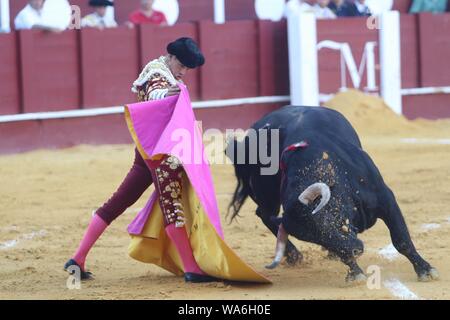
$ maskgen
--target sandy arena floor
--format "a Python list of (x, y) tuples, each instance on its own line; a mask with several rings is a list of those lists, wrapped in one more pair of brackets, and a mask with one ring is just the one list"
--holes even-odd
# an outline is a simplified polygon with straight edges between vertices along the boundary
[[(271, 279), (273, 285), (223, 284), (185, 284), (182, 278), (178, 278), (154, 266), (140, 263), (127, 256), (128, 236), (126, 226), (145, 203), (152, 188), (131, 208), (110, 227), (91, 252), (86, 265), (95, 274), (97, 280), (83, 283), (81, 290), (67, 290), (66, 285), (67, 274), (61, 268), (75, 250), (94, 210), (111, 195), (128, 171), (132, 161), (133, 147), (128, 145), (92, 147), (84, 146), (54, 151), (40, 151), (17, 155), (0, 157), (0, 299), (395, 299), (408, 298), (431, 299), (450, 299), (450, 121), (429, 122), (425, 121), (409, 122), (375, 106), (367, 105), (359, 109), (342, 110), (354, 124), (361, 136), (364, 146), (380, 169), (389, 186), (394, 190), (418, 251), (440, 272), (440, 280), (427, 283), (417, 282), (411, 263), (388, 248), (391, 242), (387, 228), (381, 221), (359, 237), (364, 241), (366, 253), (358, 260), (363, 269), (375, 264), (381, 268), (382, 283), (380, 289), (369, 290), (366, 285), (350, 286), (345, 283), (346, 268), (342, 263), (325, 259), (326, 254), (317, 246), (297, 241), (293, 241), (305, 256), (304, 262), (292, 268), (284, 264), (276, 270), (268, 271), (263, 268), (273, 257), (275, 239), (254, 214), (255, 205), (249, 200), (241, 213), (242, 218), (230, 225), (225, 222), (225, 211), (235, 184), (232, 166), (214, 165), (212, 169), (227, 242), (246, 261)], [(376, 119), (368, 117), (376, 114), (381, 116)]]

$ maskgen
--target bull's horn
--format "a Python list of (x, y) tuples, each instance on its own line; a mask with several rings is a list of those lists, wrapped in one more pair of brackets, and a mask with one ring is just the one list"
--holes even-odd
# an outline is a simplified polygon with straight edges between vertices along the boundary
[(282, 224), (280, 224), (279, 227), (277, 235), (277, 241), (276, 248), (275, 257), (272, 263), (271, 264), (266, 266), (267, 269), (273, 269), (277, 267), (280, 263), (284, 254), (285, 251), (288, 238), (288, 235), (284, 228)]
[(315, 214), (323, 208), (330, 200), (331, 194), (329, 186), (323, 183), (315, 183), (311, 185), (302, 193), (301, 193), (298, 199), (302, 204), (307, 205), (313, 202), (318, 196), (322, 197), (320, 202), (318, 206), (313, 210), (312, 214)]

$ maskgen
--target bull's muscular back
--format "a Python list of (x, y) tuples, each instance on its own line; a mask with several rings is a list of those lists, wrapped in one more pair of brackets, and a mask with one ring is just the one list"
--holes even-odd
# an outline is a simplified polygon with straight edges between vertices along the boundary
[[(251, 127), (257, 130), (260, 129), (279, 129), (280, 133), (281, 147), (297, 142), (310, 136), (318, 134), (341, 139), (358, 147), (361, 147), (361, 143), (355, 130), (344, 116), (337, 111), (323, 107), (291, 106), (286, 106), (266, 115)], [(300, 139), (299, 141), (290, 141)], [(288, 141), (285, 137), (289, 137)]]
[[(287, 165), (286, 174), (286, 182), (289, 182), (299, 189), (297, 193), (292, 194), (292, 201), (285, 199), (284, 206), (288, 202), (297, 202), (297, 195), (311, 184), (317, 182), (317, 177), (310, 177), (311, 181), (305, 176), (301, 176), (300, 181), (292, 181), (297, 175), (295, 171), (299, 168), (311, 166), (317, 159), (321, 159), (325, 150), (331, 161), (337, 160), (335, 170), (340, 177), (339, 182), (333, 189), (333, 194), (349, 194), (353, 199), (351, 207), (356, 206), (358, 210), (354, 213), (355, 223), (360, 232), (369, 228), (375, 223), (379, 204), (378, 194), (383, 195), (386, 188), (380, 173), (368, 155), (363, 150), (358, 136), (355, 130), (342, 114), (334, 110), (321, 107), (286, 106), (265, 116), (252, 127), (256, 129), (280, 129), (280, 153), (288, 146), (303, 141), (307, 141), (309, 145), (306, 149), (302, 149), (297, 152), (288, 153), (283, 157)], [(289, 190), (295, 190), (291, 186)]]

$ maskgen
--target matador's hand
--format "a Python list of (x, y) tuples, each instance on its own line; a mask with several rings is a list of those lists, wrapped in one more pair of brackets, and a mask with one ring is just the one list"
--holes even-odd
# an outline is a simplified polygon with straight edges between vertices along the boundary
[(178, 86), (174, 86), (169, 88), (167, 93), (166, 96), (167, 97), (176, 95), (180, 94), (180, 88)]

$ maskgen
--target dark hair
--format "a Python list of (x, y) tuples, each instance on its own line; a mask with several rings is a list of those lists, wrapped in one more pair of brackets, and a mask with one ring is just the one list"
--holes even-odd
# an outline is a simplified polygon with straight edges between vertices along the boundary
[(114, 2), (107, 0), (90, 0), (89, 2), (89, 6), (96, 7), (110, 6), (114, 6)]
[(197, 44), (193, 39), (186, 37), (182, 37), (170, 43), (167, 47), (167, 52), (177, 57), (178, 60), (185, 66), (189, 68), (195, 68), (201, 66), (205, 63), (205, 59)]

